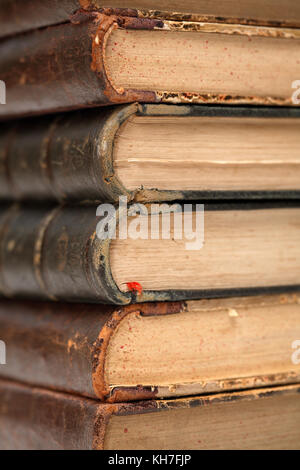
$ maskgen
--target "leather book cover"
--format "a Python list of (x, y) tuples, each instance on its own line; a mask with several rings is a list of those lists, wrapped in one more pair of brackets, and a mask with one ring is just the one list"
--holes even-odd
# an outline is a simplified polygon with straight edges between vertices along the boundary
[(277, 199), (298, 198), (300, 191), (295, 186), (294, 190), (217, 190), (164, 190), (157, 186), (152, 189), (140, 187), (130, 191), (118, 176), (114, 160), (114, 150), (118, 133), (133, 117), (150, 118), (162, 117), (169, 118), (189, 118), (192, 126), (193, 118), (231, 118), (262, 119), (264, 126), (265, 120), (292, 119), (300, 123), (300, 110), (296, 108), (230, 107), (195, 105), (165, 105), (161, 104), (151, 105), (134, 103), (115, 107), (106, 107), (2, 123), (0, 131), (0, 199), (5, 200), (34, 200), (69, 202), (94, 202), (106, 200), (117, 203), (120, 196), (127, 196), (128, 201), (158, 201), (216, 199), (260, 199), (273, 198)]
[[(171, 301), (218, 297), (263, 294), (299, 290), (299, 286), (293, 273), (297, 268), (297, 263), (289, 272), (288, 263), (292, 252), (285, 251), (284, 256), (279, 254), (278, 244), (270, 253), (270, 262), (274, 263), (273, 256), (285, 271), (292, 281), (283, 285), (279, 283), (262, 286), (259, 278), (250, 286), (236, 287), (233, 282), (238, 282), (237, 273), (227, 288), (216, 288), (212, 285), (195, 289), (191, 288), (147, 289), (142, 286), (138, 289), (126, 289), (117, 284), (112, 273), (110, 255), (113, 238), (97, 236), (97, 227), (102, 218), (96, 214), (96, 206), (76, 206), (47, 208), (42, 206), (30, 207), (16, 204), (0, 213), (0, 294), (7, 297), (29, 298), (68, 301), (106, 303), (124, 305), (134, 302)], [(278, 220), (276, 228), (284, 231), (283, 237), (293, 248), (297, 225), (291, 225), (290, 216), (297, 219), (299, 212), (299, 201), (274, 201), (260, 202), (212, 203), (205, 203), (205, 217), (209, 216), (212, 225), (217, 212), (224, 220), (229, 238), (232, 233), (232, 217), (242, 216), (246, 225), (251, 213), (254, 218), (261, 214), (262, 224), (273, 214)], [(257, 248), (266, 250), (269, 243), (266, 233), (258, 232), (258, 237), (263, 236), (263, 243), (260, 238)], [(238, 254), (237, 259), (241, 270), (245, 262), (250, 263), (243, 253)], [(214, 280), (220, 268), (216, 259), (216, 265), (203, 266), (204, 271), (209, 267), (214, 269)], [(252, 246), (252, 263), (256, 263), (257, 249)], [(115, 213), (117, 225), (122, 210), (118, 207)], [(267, 266), (263, 265), (264, 276), (270, 274)], [(279, 222), (283, 217), (289, 219), (281, 227)], [(238, 225), (235, 229), (238, 237), (241, 237)], [(216, 237), (210, 236), (210, 243), (215, 242)], [(203, 259), (204, 252), (200, 248), (199, 255)], [(251, 241), (254, 237), (254, 226), (251, 233)], [(230, 246), (227, 246), (228, 254), (232, 252)], [(277, 235), (276, 244), (282, 239)], [(206, 218), (206, 238), (208, 238)], [(179, 206), (183, 213), (184, 205)], [(193, 207), (188, 208), (194, 211)]]
[[(299, 297), (295, 294), (284, 294), (243, 298), (214, 299), (186, 302), (168, 302), (135, 304), (121, 308), (106, 305), (74, 304), (26, 301), (0, 300), (0, 336), (6, 347), (5, 364), (0, 365), (0, 376), (14, 381), (100, 400), (108, 403), (191, 396), (207, 393), (216, 393), (295, 383), (300, 380), (300, 367), (296, 364), (299, 353), (292, 346), (299, 333), (299, 318), (300, 312)], [(259, 358), (263, 356), (267, 358), (262, 365)]]
[[(173, 400), (148, 400), (132, 403), (104, 404), (95, 400), (24, 385), (0, 379), (0, 450), (155, 450), (245, 449), (299, 449), (300, 437), (299, 430), (300, 400), (299, 385), (258, 389), (250, 391), (209, 395)], [(216, 423), (220, 431), (215, 433)]]
[[(274, 38), (281, 43), (283, 48), (288, 47), (293, 57), (297, 52), (299, 41), (299, 29), (287, 29), (228, 24), (177, 21), (152, 18), (142, 18), (134, 16), (106, 15), (98, 11), (87, 11), (81, 10), (71, 17), (71, 22), (56, 25), (3, 39), (0, 45), (0, 78), (6, 85), (6, 104), (0, 106), (0, 118), (5, 119), (34, 114), (44, 114), (67, 110), (133, 102), (156, 103), (160, 102), (194, 104), (238, 104), (294, 106), (292, 84), (294, 79), (291, 67), (298, 67), (293, 59), (286, 69), (287, 76), (282, 79), (281, 88), (272, 90), (273, 85), (267, 90), (265, 85), (252, 88), (257, 75), (251, 74), (252, 81), (245, 83), (238, 79), (232, 87), (233, 79), (226, 76), (227, 65), (222, 73), (216, 69), (212, 69), (217, 75), (224, 74), (224, 79), (221, 86), (218, 76), (211, 84), (203, 85), (197, 90), (170, 84), (171, 89), (166, 88), (165, 83), (149, 86), (150, 90), (144, 89), (144, 85), (134, 85), (132, 88), (115, 84), (107, 65), (106, 48), (110, 35), (117, 30), (137, 32), (170, 32), (171, 37), (178, 32), (182, 34), (197, 33), (207, 35), (213, 42), (224, 33), (224, 40), (231, 42), (234, 37), (234, 57), (239, 51), (235, 38), (243, 42), (249, 54), (249, 60), (255, 60), (256, 51), (269, 53), (268, 60), (272, 61), (275, 55), (268, 52), (270, 48), (275, 48)], [(231, 55), (228, 55), (230, 66), (240, 70), (241, 65), (232, 62)], [(144, 75), (148, 75), (143, 60), (142, 67)], [(270, 69), (275, 71), (276, 63), (271, 62)], [(225, 51), (218, 51), (221, 60)], [(259, 49), (255, 49), (254, 44), (255, 40)], [(125, 63), (128, 57), (123, 52)], [(247, 70), (243, 64), (243, 75)], [(181, 68), (179, 75), (186, 70)], [(191, 63), (197, 59), (189, 58)], [(219, 82), (219, 89), (214, 89)], [(241, 91), (236, 87), (242, 85)], [(211, 73), (207, 79), (211, 81)], [(258, 60), (264, 61), (264, 56)], [(252, 42), (248, 42), (248, 36)]]
[(110, 0), (104, 9), (102, 0), (27, 0), (25, 9), (23, 0), (1, 0), (0, 20), (1, 26), (0, 37), (12, 35), (68, 21), (78, 10), (106, 12), (114, 12), (128, 16), (129, 15), (141, 18), (162, 18), (189, 21), (224, 22), (243, 24), (282, 26), (295, 27), (300, 25), (300, 12), (299, 5), (292, 0), (286, 1), (283, 9), (281, 0), (265, 0), (263, 4), (252, 2), (242, 1), (232, 7), (231, 2), (225, 2), (221, 4), (215, 0), (208, 3), (204, 0), (193, 1), (190, 5), (178, 1), (170, 0), (160, 2), (159, 9), (155, 0)]
[(59, 390), (109, 402), (139, 400), (154, 398), (158, 395), (157, 387), (145, 386), (130, 387), (122, 386), (111, 389), (105, 378), (105, 367), (110, 340), (123, 320), (134, 315), (144, 317), (176, 314), (184, 311), (184, 305), (180, 302), (152, 303), (136, 304), (120, 308), (104, 305), (78, 304), (74, 305), (66, 304), (28, 301), (24, 302), (9, 301), (1, 300), (0, 305), (0, 323), (1, 339), (7, 346), (7, 357), (6, 364), (0, 367), (0, 375), (10, 379), (51, 389)]

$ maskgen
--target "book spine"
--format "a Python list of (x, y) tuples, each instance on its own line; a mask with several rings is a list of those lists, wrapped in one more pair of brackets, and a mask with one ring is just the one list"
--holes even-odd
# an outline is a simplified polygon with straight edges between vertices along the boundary
[(105, 446), (105, 439), (110, 418), (114, 415), (133, 415), (160, 411), (158, 402), (153, 400), (141, 401), (134, 403), (104, 404), (96, 400), (25, 385), (0, 379), (0, 450), (103, 450)]
[(2, 281), (2, 295), (26, 298), (60, 300), (83, 302), (126, 304), (130, 303), (132, 294), (120, 292), (111, 275), (109, 261), (109, 240), (100, 240), (96, 234), (96, 228), (100, 218), (96, 216), (96, 206), (47, 209), (38, 207), (33, 208), (29, 207), (23, 208), (16, 205), (3, 212), (2, 217), (4, 222), (0, 230), (2, 234), (0, 255), (1, 263), (0, 269)]
[(7, 450), (90, 450), (94, 448), (95, 435), (105, 435), (107, 421), (105, 417), (105, 408), (93, 400), (31, 387), (0, 379), (0, 450)]
[(121, 387), (117, 387), (111, 390), (105, 379), (107, 352), (111, 338), (122, 321), (130, 314), (145, 316), (156, 316), (180, 313), (184, 308), (182, 303), (156, 303), (131, 305), (120, 309), (104, 305), (98, 306), (86, 304), (79, 304), (75, 305), (28, 301), (26, 302), (1, 300), (0, 305), (0, 322), (1, 340), (7, 344), (7, 362), (0, 370), (0, 375), (8, 379), (56, 390), (99, 399), (110, 403), (155, 398), (157, 394), (157, 387), (153, 386)]
[[(159, 402), (152, 400), (143, 401), (134, 403), (104, 404), (98, 401), (69, 394), (49, 390), (9, 381), (5, 379), (0, 379), (0, 450), (104, 450), (108, 424), (113, 415), (125, 416), (159, 411)], [(168, 404), (164, 409), (171, 408), (172, 404)]]
[(7, 346), (7, 355), (6, 364), (0, 368), (0, 375), (8, 379), (56, 390), (93, 398), (97, 397), (93, 388), (92, 378), (94, 365), (97, 361), (101, 347), (98, 338), (103, 327), (111, 316), (112, 308), (107, 306), (98, 306), (87, 304), (61, 304), (45, 302), (2, 300), (0, 304), (0, 323), (1, 339)]
[[(73, 17), (73, 22), (50, 27), (3, 40), (0, 46), (0, 79), (5, 82), (7, 93), (6, 104), (0, 107), (0, 118), (10, 118), (24, 115), (50, 113), (67, 110), (139, 101), (146, 102), (153, 102), (158, 101), (155, 93), (136, 90), (127, 90), (119, 94), (110, 83), (105, 70), (103, 53), (106, 35), (113, 25), (118, 25), (118, 16), (107, 16), (94, 12), (81, 12)], [(156, 24), (163, 25), (162, 21), (144, 19), (139, 22), (139, 28), (153, 29)], [(122, 24), (126, 27), (134, 27), (133, 20), (129, 18), (127, 23), (123, 17)]]
[(137, 104), (132, 105), (76, 112), (69, 114), (32, 119), (6, 124), (0, 134), (0, 198), (10, 200), (29, 200), (90, 201), (118, 201), (119, 195), (126, 195), (130, 201), (134, 195), (125, 189), (114, 174), (113, 161), (113, 148), (115, 136), (120, 126), (130, 116), (136, 112)]

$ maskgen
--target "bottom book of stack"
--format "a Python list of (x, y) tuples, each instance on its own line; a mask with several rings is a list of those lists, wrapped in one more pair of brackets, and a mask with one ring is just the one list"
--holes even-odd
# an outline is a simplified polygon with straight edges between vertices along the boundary
[(288, 294), (178, 302), (136, 304), (125, 307), (4, 300), (0, 301), (0, 337), (1, 341), (0, 392), (0, 449), (106, 449), (110, 450), (175, 449), (300, 449), (300, 303), (298, 294)]
[(178, 449), (300, 449), (300, 385), (294, 385), (218, 394), (168, 400), (149, 400), (133, 403), (106, 404), (95, 400), (0, 380), (1, 401), (0, 408), (0, 436), (2, 449), (55, 450), (80, 450), (105, 449), (109, 450)]

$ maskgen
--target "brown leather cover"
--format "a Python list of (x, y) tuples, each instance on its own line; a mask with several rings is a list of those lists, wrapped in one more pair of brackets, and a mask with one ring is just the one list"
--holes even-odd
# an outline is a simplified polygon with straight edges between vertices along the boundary
[(51, 391), (43, 390), (4, 381), (0, 381), (0, 450), (61, 450), (92, 449), (99, 405), (95, 401), (70, 395), (56, 393)]
[(75, 305), (28, 301), (24, 302), (1, 300), (0, 305), (0, 336), (7, 346), (7, 353), (6, 364), (0, 367), (0, 376), (38, 386), (106, 400), (110, 402), (119, 401), (126, 401), (147, 399), (156, 397), (156, 389), (139, 387), (124, 391), (120, 400), (118, 390), (110, 390), (109, 385), (105, 381), (105, 372), (106, 354), (110, 339), (123, 319), (132, 312), (143, 315), (152, 316), (179, 313), (184, 308), (182, 303), (135, 304), (121, 309), (108, 306), (80, 304)]
[(26, 3), (22, 0), (1, 0), (0, 17), (0, 22), (1, 28), (0, 37), (11, 35), (30, 30), (64, 22), (69, 19), (70, 15), (74, 13), (79, 7), (79, 0), (26, 0)]
[(132, 200), (132, 194), (123, 187), (114, 174), (113, 165), (113, 147), (115, 135), (122, 123), (138, 110), (138, 104), (133, 104), (128, 106), (108, 107), (63, 114), (16, 121), (1, 126), (0, 133), (0, 198), (5, 199), (45, 200), (96, 201), (106, 200), (118, 201), (118, 195), (126, 195)]
[(134, 103), (115, 107), (106, 107), (16, 121), (1, 125), (0, 132), (0, 199), (79, 201), (99, 201), (104, 200), (117, 202), (120, 195), (128, 196), (128, 201), (133, 200), (138, 196), (138, 200), (157, 201), (200, 199), (265, 198), (299, 198), (299, 191), (179, 191), (161, 190), (157, 187), (147, 191), (146, 195), (141, 187), (131, 192), (124, 187), (114, 171), (113, 152), (115, 137), (121, 125), (134, 115), (154, 117), (158, 115), (183, 117), (207, 116), (211, 117), (270, 118), (300, 118), (300, 108), (228, 107), (196, 105), (173, 105), (157, 104), (151, 105)]
[(159, 3), (160, 12), (156, 0), (111, 0), (106, 3), (113, 8), (102, 8), (104, 3), (102, 0), (26, 0), (26, 8), (23, 0), (1, 0), (0, 19), (1, 28), (0, 37), (14, 34), (67, 21), (80, 7), (89, 10), (97, 9), (107, 13), (111, 10), (123, 14), (139, 17), (150, 17), (211, 22), (223, 22), (243, 24), (266, 25), (277, 26), (281, 25), (290, 26), (300, 26), (300, 13), (299, 4), (293, 0), (286, 0), (283, 9), (281, 0), (264, 0), (263, 4), (257, 3), (249, 6), (247, 2), (242, 1), (234, 5), (234, 16), (231, 2), (224, 2), (217, 7), (202, 0), (191, 12), (183, 2), (179, 11), (174, 11), (174, 2), (170, 1)]
[(130, 303), (131, 295), (121, 293), (116, 287), (111, 277), (107, 253), (108, 249), (108, 239), (104, 242), (97, 237), (95, 231), (99, 219), (96, 215), (96, 206), (59, 208), (50, 209), (46, 207), (21, 207), (14, 205), (0, 215), (3, 222), (0, 228), (1, 237), (0, 244), (0, 279), (2, 283), (0, 287), (0, 294), (11, 297), (75, 301), (83, 302)]
[(113, 172), (112, 149), (115, 134), (124, 120), (137, 110), (137, 105), (115, 107), (106, 107), (101, 109), (89, 110), (17, 121), (10, 124), (1, 125), (0, 134), (0, 198), (4, 199), (51, 200), (51, 199), (85, 201), (117, 200), (119, 195), (124, 194), (130, 197), (130, 193), (112, 176)]
[[(94, 11), (79, 10), (72, 17), (70, 22), (42, 29), (5, 39), (0, 44), (0, 80), (5, 81), (7, 92), (6, 104), (0, 106), (0, 118), (5, 119), (34, 114), (44, 114), (67, 110), (139, 101), (147, 103), (161, 102), (174, 103), (226, 104), (293, 105), (292, 96), (284, 97), (273, 96), (271, 89), (267, 96), (253, 96), (250, 91), (244, 96), (223, 93), (219, 90), (209, 90), (203, 93), (192, 93), (179, 90), (153, 90), (117, 89), (111, 84), (106, 72), (104, 50), (108, 34), (115, 28), (147, 30), (166, 30), (170, 27), (180, 31), (199, 30), (199, 24), (179, 21), (167, 24), (165, 20), (153, 18), (140, 18), (135, 16), (107, 15)], [(279, 36), (298, 38), (298, 30), (275, 32)], [(209, 25), (209, 29), (220, 32), (224, 26), (215, 24), (214, 26)], [(231, 24), (230, 34), (240, 33)], [(255, 28), (245, 34), (261, 34)], [(274, 30), (267, 31), (262, 34), (274, 36)], [(240, 28), (252, 28), (246, 26)]]
[(0, 380), (0, 450), (102, 450), (104, 446), (104, 439), (111, 414), (132, 414), (157, 411), (157, 403), (151, 400), (134, 404), (120, 404), (116, 405), (102, 404), (95, 400), (38, 388), (32, 388), (25, 385), (4, 380)]
[[(5, 118), (23, 115), (49, 113), (71, 109), (137, 101), (153, 102), (157, 101), (155, 93), (129, 90), (120, 95), (111, 86), (106, 75), (99, 41), (103, 41), (105, 34), (111, 25), (119, 22), (126, 27), (135, 27), (131, 23), (134, 19), (130, 19), (125, 23), (126, 18), (111, 17), (95, 13), (87, 13), (81, 12), (74, 18), (73, 22), (34, 31), (30, 33), (3, 40), (0, 44), (0, 79), (5, 82), (7, 91), (6, 105), (0, 105), (0, 117)], [(138, 28), (152, 29), (158, 24), (163, 25), (162, 21), (144, 19), (139, 22)]]
[[(259, 287), (259, 279), (257, 286), (239, 289), (233, 286), (227, 289), (218, 289), (214, 288), (191, 290), (144, 290), (137, 296), (136, 292), (119, 290), (112, 276), (110, 265), (110, 239), (100, 240), (95, 232), (100, 218), (96, 216), (96, 206), (76, 206), (48, 208), (44, 207), (23, 207), (16, 204), (0, 213), (0, 295), (10, 297), (81, 302), (104, 303), (123, 305), (139, 302), (168, 301), (176, 301), (205, 298), (290, 292), (300, 290), (299, 284), (291, 285), (277, 285), (266, 287)], [(205, 203), (205, 211), (258, 210), (291, 207), (299, 207), (299, 201), (219, 203)], [(116, 215), (118, 224), (118, 211)]]
[[(144, 414), (155, 413), (165, 413), (165, 426), (164, 430), (167, 434), (168, 420), (168, 412), (186, 409), (189, 423), (193, 420), (193, 410), (201, 408), (205, 409), (205, 414), (217, 406), (229, 403), (238, 408), (241, 401), (249, 403), (241, 415), (239, 426), (243, 420), (248, 424), (256, 417), (252, 412), (251, 402), (260, 401), (264, 407), (264, 400), (271, 400), (277, 397), (283, 397), (286, 408), (283, 413), (287, 412), (290, 419), (281, 429), (277, 419), (276, 423), (276, 442), (280, 442), (280, 437), (284, 432), (286, 446), (291, 441), (294, 449), (297, 438), (293, 424), (293, 431), (290, 427), (293, 420), (293, 409), (298, 411), (299, 407), (300, 391), (299, 385), (261, 389), (249, 391), (202, 396), (184, 399), (160, 401), (150, 400), (133, 403), (103, 404), (94, 400), (27, 386), (0, 379), (0, 450), (101, 450), (109, 446), (109, 425), (111, 416), (118, 416), (141, 415), (141, 421)], [(134, 437), (139, 449), (147, 449), (164, 448), (160, 433), (154, 433), (151, 437), (152, 448), (145, 437), (140, 444), (137, 432)], [(274, 449), (272, 442), (266, 442), (263, 428), (258, 430), (257, 449), (268, 448)], [(178, 428), (174, 440), (176, 449), (182, 449), (180, 428)], [(223, 417), (217, 422), (219, 429), (230, 432)], [(269, 419), (270, 415), (263, 419), (263, 413), (260, 413), (260, 424), (270, 427)], [(215, 440), (218, 448), (222, 448), (222, 433), (220, 430)], [(206, 445), (199, 441), (190, 445), (194, 449), (200, 449)], [(247, 448), (247, 442), (241, 440), (240, 444), (243, 448)], [(201, 426), (199, 414), (195, 425)], [(289, 408), (288, 403), (292, 400), (294, 408)], [(235, 449), (239, 442), (234, 442)]]

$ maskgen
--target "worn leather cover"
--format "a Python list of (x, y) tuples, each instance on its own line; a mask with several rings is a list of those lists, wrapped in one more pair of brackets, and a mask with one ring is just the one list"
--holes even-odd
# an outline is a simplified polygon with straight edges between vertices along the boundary
[(61, 450), (92, 449), (95, 429), (95, 424), (97, 420), (98, 402), (70, 395), (56, 393), (51, 391), (43, 390), (4, 381), (0, 381), (0, 450)]
[(0, 22), (1, 28), (0, 37), (3, 37), (16, 34), (30, 30), (39, 28), (67, 21), (71, 15), (79, 8), (79, 0), (26, 0), (26, 3), (22, 0), (1, 0), (0, 17)]
[[(270, 400), (282, 396), (287, 407), (283, 412), (289, 413), (290, 422), (280, 428), (278, 420), (272, 423), (276, 425), (275, 439), (279, 442), (281, 433), (285, 435), (285, 445), (291, 442), (294, 448), (297, 437), (295, 433), (295, 425), (291, 430), (291, 425), (293, 409), (298, 412), (300, 396), (300, 385), (260, 389), (248, 391), (210, 395), (174, 400), (147, 400), (133, 403), (105, 404), (95, 400), (38, 388), (31, 388), (25, 385), (7, 381), (0, 379), (0, 450), (101, 450), (109, 447), (109, 426), (111, 417), (120, 416), (141, 415), (140, 419), (151, 413), (164, 413), (167, 427), (168, 412), (185, 409), (190, 411), (187, 415), (188, 420), (193, 420), (193, 410), (203, 407), (206, 412), (213, 409), (217, 404), (217, 410), (221, 406), (230, 403), (238, 408), (240, 401), (247, 402), (246, 412), (241, 413), (240, 427), (243, 419), (247, 424), (256, 417), (251, 412), (251, 402), (259, 400), (264, 407), (264, 400)], [(163, 448), (160, 433), (154, 433), (151, 437), (152, 448), (145, 437), (138, 447), (146, 449)], [(266, 442), (263, 428), (258, 431), (257, 448), (274, 448), (271, 442)], [(176, 449), (182, 449), (180, 428), (178, 427)], [(260, 424), (270, 427), (268, 416), (264, 419), (260, 412)], [(190, 446), (194, 449), (206, 448), (199, 440)], [(216, 441), (218, 447), (222, 449), (222, 432), (219, 432)], [(226, 431), (226, 422), (222, 418), (218, 424)], [(288, 405), (290, 398), (293, 402), (293, 408), (289, 410)], [(241, 441), (240, 446), (247, 448), (247, 443)], [(139, 436), (135, 435), (135, 442), (139, 442)], [(199, 414), (196, 423), (200, 425)]]
[(121, 392), (118, 387), (111, 391), (105, 380), (105, 372), (106, 354), (110, 339), (124, 318), (129, 314), (134, 312), (143, 316), (152, 316), (174, 314), (183, 311), (184, 307), (182, 303), (176, 302), (138, 304), (120, 308), (102, 305), (49, 303), (44, 302), (1, 300), (0, 305), (0, 336), (7, 346), (6, 356), (6, 364), (0, 367), (0, 376), (25, 383), (99, 399), (111, 402), (120, 401), (139, 400), (153, 398), (157, 395), (157, 388), (139, 386), (134, 389), (123, 387)]
[(95, 233), (96, 225), (99, 220), (96, 216), (96, 207), (83, 207), (55, 208), (51, 210), (44, 207), (32, 207), (20, 208), (16, 204), (2, 214), (3, 223), (0, 228), (2, 236), (0, 243), (1, 249), (0, 257), (1, 261), (0, 269), (2, 282), (0, 288), (0, 293), (6, 296), (29, 298), (90, 302), (129, 303), (131, 295), (121, 294), (122, 300), (117, 301), (118, 293), (110, 288), (109, 268), (103, 242), (97, 238)]
[[(0, 212), (0, 295), (11, 297), (114, 304), (123, 305), (139, 302), (166, 301), (176, 301), (192, 299), (287, 292), (299, 290), (300, 285), (259, 287), (259, 279), (257, 287), (220, 289), (192, 290), (144, 290), (139, 294), (131, 291), (125, 292), (120, 290), (113, 279), (110, 267), (110, 239), (101, 240), (97, 237), (96, 228), (100, 218), (96, 216), (96, 206), (77, 206), (48, 208), (42, 207), (23, 207), (16, 204)], [(289, 207), (299, 207), (299, 201), (220, 203), (205, 203), (205, 211), (222, 210), (226, 211), (237, 210), (256, 210)], [(118, 211), (116, 215), (118, 224)]]
[(277, 26), (281, 25), (290, 26), (300, 26), (300, 13), (299, 4), (292, 0), (286, 1), (283, 8), (280, 0), (269, 0), (258, 7), (243, 5), (243, 1), (236, 5), (235, 16), (232, 15), (232, 6), (225, 3), (216, 9), (213, 5), (207, 5), (207, 2), (199, 2), (198, 8), (190, 12), (183, 3), (180, 12), (174, 10), (173, 2), (169, 1), (159, 5), (160, 12), (156, 1), (142, 0), (138, 1), (122, 0), (111, 0), (106, 4), (113, 8), (102, 8), (104, 3), (102, 0), (26, 0), (26, 8), (23, 0), (1, 0), (0, 19), (1, 28), (0, 37), (10, 35), (67, 21), (78, 9), (105, 11), (118, 11), (118, 14), (130, 15), (138, 17), (150, 17), (199, 21), (226, 22), (245, 24), (256, 24)]
[(134, 114), (141, 116), (210, 116), (268, 118), (291, 118), (300, 119), (300, 108), (231, 107), (190, 105), (171, 105), (157, 104), (151, 105), (135, 103), (116, 107), (107, 107), (16, 121), (2, 125), (0, 129), (0, 198), (6, 200), (16, 199), (31, 200), (87, 201), (99, 201), (104, 200), (117, 202), (120, 195), (127, 196), (129, 201), (135, 199), (138, 194), (138, 200), (157, 201), (198, 199), (295, 198), (300, 196), (300, 191), (162, 191), (158, 188), (143, 194), (143, 188), (132, 191), (127, 190), (118, 179), (114, 171), (113, 153), (114, 139), (121, 125)]
[(17, 121), (1, 126), (0, 133), (0, 195), (1, 199), (50, 200), (90, 201), (111, 200), (117, 200), (119, 194), (130, 194), (116, 179), (111, 177), (113, 173), (112, 151), (114, 136), (123, 121), (136, 110), (136, 105), (114, 108), (108, 107), (85, 111), (55, 115)]
[[(23, 115), (50, 113), (78, 108), (84, 108), (117, 103), (137, 101), (153, 102), (157, 101), (155, 94), (150, 92), (127, 90), (122, 94), (117, 93), (111, 85), (107, 78), (103, 62), (101, 45), (106, 33), (112, 25), (120, 23), (125, 27), (135, 27), (131, 23), (137, 19), (120, 18), (113, 16), (107, 16), (96, 13), (87, 13), (81, 12), (73, 18), (73, 22), (38, 30), (3, 40), (0, 44), (0, 79), (5, 82), (7, 93), (6, 104), (0, 106), (0, 118), (7, 118)], [(161, 20), (139, 20), (138, 28), (152, 29), (158, 24), (163, 25)]]
[[(202, 93), (187, 93), (180, 90), (152, 90), (116, 89), (111, 83), (106, 72), (104, 52), (108, 35), (114, 28), (149, 30), (199, 31), (200, 27), (204, 32), (205, 24), (189, 22), (168, 22), (154, 18), (142, 18), (117, 14), (106, 15), (97, 11), (78, 10), (72, 17), (70, 22), (37, 30), (4, 39), (0, 44), (0, 80), (5, 82), (7, 93), (6, 104), (0, 106), (0, 119), (5, 119), (34, 114), (44, 114), (67, 110), (139, 101), (147, 103), (161, 102), (174, 103), (226, 104), (293, 105), (292, 97), (283, 97), (273, 96), (271, 89), (267, 96), (253, 96), (249, 90), (246, 97), (235, 94), (225, 94), (219, 90)], [(269, 30), (266, 26), (263, 35), (273, 37), (299, 38), (299, 30)], [(233, 25), (226, 25), (229, 34), (250, 34), (260, 35), (261, 31), (254, 27), (241, 25), (239, 30)], [(208, 30), (218, 33), (223, 31), (224, 25), (212, 24), (207, 23)]]
[(115, 414), (127, 415), (158, 411), (158, 403), (152, 400), (142, 402), (110, 405), (94, 400), (25, 385), (4, 380), (0, 380), (0, 450), (103, 450), (105, 436), (110, 417)]

